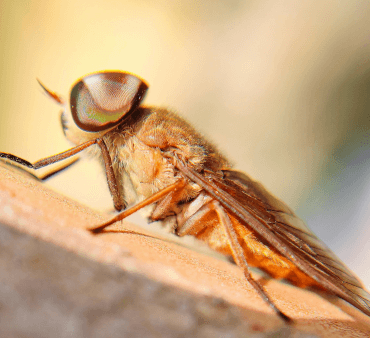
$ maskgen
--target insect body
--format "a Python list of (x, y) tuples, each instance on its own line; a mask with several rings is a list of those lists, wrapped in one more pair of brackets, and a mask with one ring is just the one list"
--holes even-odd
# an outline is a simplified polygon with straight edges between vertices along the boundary
[(121, 212), (110, 221), (90, 230), (94, 233), (100, 233), (108, 226), (147, 206), (152, 205), (149, 220), (172, 220), (174, 232), (179, 236), (192, 235), (208, 243), (213, 249), (232, 256), (243, 272), (247, 280), (280, 317), (287, 321), (291, 320), (278, 309), (259, 283), (252, 278), (249, 271), (250, 266), (258, 267), (276, 278), (284, 278), (301, 287), (315, 286), (339, 296), (370, 316), (370, 296), (356, 277), (304, 224), (285, 204), (274, 197), (259, 184), (253, 181), (246, 175), (233, 169), (226, 158), (191, 126), (176, 114), (162, 108), (139, 106), (148, 87), (144, 81), (131, 74), (117, 71), (96, 73), (82, 78), (72, 87), (69, 108), (61, 97), (42, 86), (51, 97), (65, 108), (62, 114), (62, 124), (65, 135), (76, 146), (68, 151), (41, 160), (33, 164), (11, 154), (0, 153), (0, 157), (33, 169), (37, 169), (65, 159), (87, 148), (93, 148), (105, 167), (108, 184), (116, 210)]

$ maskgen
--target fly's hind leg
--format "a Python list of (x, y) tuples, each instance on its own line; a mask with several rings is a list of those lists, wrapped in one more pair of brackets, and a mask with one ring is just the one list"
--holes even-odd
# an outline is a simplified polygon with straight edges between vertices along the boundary
[(238, 240), (237, 234), (235, 231), (230, 219), (228, 215), (224, 209), (218, 201), (214, 201), (210, 204), (212, 204), (216, 211), (218, 215), (220, 222), (223, 226), (226, 232), (234, 258), (237, 264), (243, 271), (245, 277), (250, 284), (267, 304), (287, 323), (291, 323), (292, 319), (286, 315), (279, 309), (268, 295), (261, 285), (255, 280), (253, 278), (250, 273), (250, 268), (247, 262), (242, 248)]
[(203, 205), (193, 214), (186, 219), (179, 227), (177, 233), (180, 236), (190, 235), (195, 235), (204, 228), (204, 224), (203, 220), (208, 218), (206, 216), (213, 212), (216, 212), (220, 223), (224, 228), (232, 253), (234, 259), (237, 264), (243, 271), (245, 278), (267, 304), (286, 322), (290, 323), (292, 320), (279, 309), (268, 295), (261, 285), (255, 280), (253, 278), (250, 273), (250, 268), (244, 254), (244, 252), (239, 242), (237, 233), (236, 233), (229, 217), (222, 206), (219, 202), (210, 198), (210, 200), (205, 200)]

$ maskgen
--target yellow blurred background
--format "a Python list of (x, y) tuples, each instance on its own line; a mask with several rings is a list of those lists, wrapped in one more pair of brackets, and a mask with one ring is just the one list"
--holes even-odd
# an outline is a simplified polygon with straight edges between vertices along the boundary
[[(36, 82), (37, 77), (49, 88), (68, 97), (71, 85), (81, 76), (98, 70), (119, 69), (135, 73), (147, 80), (151, 86), (145, 102), (174, 109), (189, 120), (220, 147), (240, 169), (260, 181), (271, 191), (292, 206), (309, 225), (349, 266), (370, 288), (370, 146), (369, 139), (370, 117), (370, 2), (358, 0), (347, 2), (331, 0), (291, 1), (277, 2), (273, 0), (252, 1), (232, 0), (175, 1), (155, 0), (23, 1), (2, 0), (0, 4), (0, 49), (1, 53), (0, 100), (0, 149), (33, 161), (70, 148), (60, 128), (59, 107), (46, 97)], [(82, 161), (74, 167), (49, 181), (47, 185), (99, 210), (112, 209), (112, 203), (106, 186), (104, 174), (92, 161)]]

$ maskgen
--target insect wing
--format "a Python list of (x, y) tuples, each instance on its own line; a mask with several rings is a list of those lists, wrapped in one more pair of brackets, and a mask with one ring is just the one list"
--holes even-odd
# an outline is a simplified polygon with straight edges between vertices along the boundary
[[(309, 265), (309, 270), (316, 269), (314, 274), (307, 273), (326, 288), (343, 298), (366, 313), (370, 315), (370, 295), (363, 287), (361, 283), (336, 255), (317, 237), (313, 233), (294, 213), (291, 209), (264, 189), (262, 185), (253, 181), (246, 175), (240, 172), (228, 170), (223, 172), (225, 176), (221, 179), (215, 175), (212, 179), (215, 184), (221, 189), (228, 193), (230, 200), (237, 200), (245, 208), (247, 212), (255, 216), (271, 233), (277, 237), (293, 251), (295, 259), (291, 257), (286, 257), (289, 259), (298, 266), (305, 266)], [(276, 249), (286, 256), (285, 251), (278, 247)], [(337, 289), (343, 291), (338, 294)], [(249, 222), (245, 222), (248, 226)]]
[(242, 224), (252, 230), (305, 273), (326, 289), (350, 303), (368, 315), (370, 315), (370, 295), (363, 287), (361, 283), (354, 275), (326, 245), (312, 233), (309, 229), (294, 213), (291, 209), (264, 189), (262, 185), (253, 181), (243, 173), (231, 170), (224, 170), (221, 174), (210, 171), (206, 171), (201, 174), (186, 166), (179, 163), (178, 167), (183, 174), (199, 185), (224, 206), (226, 210), (238, 218)]

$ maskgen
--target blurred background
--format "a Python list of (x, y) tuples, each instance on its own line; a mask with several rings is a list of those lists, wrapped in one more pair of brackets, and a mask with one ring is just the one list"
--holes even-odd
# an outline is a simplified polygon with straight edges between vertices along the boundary
[[(238, 168), (264, 184), (271, 192), (287, 202), (360, 278), (370, 289), (370, 183), (370, 5), (369, 1), (355, 0), (346, 2), (333, 0), (287, 1), (261, 0), (257, 1), (229, 0), (178, 1), (156, 0), (22, 1), (1, 0), (0, 5), (0, 151), (12, 153), (32, 161), (63, 151), (70, 147), (61, 130), (59, 115), (60, 108), (45, 96), (36, 81), (37, 77), (49, 88), (67, 97), (72, 84), (85, 74), (101, 70), (118, 69), (135, 73), (147, 80), (151, 86), (145, 102), (174, 109), (191, 122), (225, 152)], [(47, 182), (53, 188), (85, 204), (104, 211), (113, 209), (102, 170), (91, 161), (80, 161), (76, 166)]]

